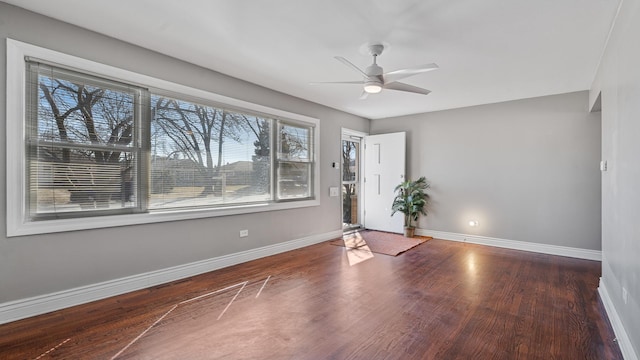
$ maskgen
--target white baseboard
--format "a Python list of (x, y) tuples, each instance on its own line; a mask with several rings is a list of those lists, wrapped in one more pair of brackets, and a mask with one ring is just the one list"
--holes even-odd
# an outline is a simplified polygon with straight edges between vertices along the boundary
[(0, 324), (6, 323), (93, 301), (102, 299), (189, 277), (234, 265), (315, 244), (320, 242), (342, 237), (342, 230), (335, 231), (319, 234), (263, 247), (173, 267), (89, 285), (53, 293), (4, 303), (0, 304)]
[(620, 349), (625, 360), (638, 360), (638, 357), (634, 349), (630, 339), (625, 330), (621, 320), (614, 306), (608, 291), (601, 277), (598, 290), (608, 317), (617, 339)]
[(416, 229), (416, 235), (431, 236), (439, 239), (471, 243), (533, 252), (555, 255), (577, 258), (600, 261), (602, 260), (602, 255), (601, 251), (576, 248), (561, 246), (536, 243), (502, 239), (473, 235), (455, 233), (421, 229)]

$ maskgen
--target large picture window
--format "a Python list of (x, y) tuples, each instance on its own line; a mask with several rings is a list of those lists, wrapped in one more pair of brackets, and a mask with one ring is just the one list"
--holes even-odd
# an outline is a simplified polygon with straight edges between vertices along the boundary
[(7, 171), (7, 207), (20, 209), (15, 212), (7, 212), (7, 236), (246, 213), (318, 205), (317, 120), (303, 116), (248, 103), (81, 59), (8, 39), (7, 44), (7, 105), (7, 168), (15, 168), (16, 172)]
[(149, 208), (154, 209), (218, 206), (268, 201), (272, 200), (271, 181), (271, 119), (158, 95), (152, 95), (151, 100), (152, 117), (151, 124), (151, 182)]
[(26, 104), (27, 109), (26, 140), (27, 184), (28, 192), (27, 197), (29, 220), (39, 220), (90, 212), (111, 212), (137, 207), (138, 160), (140, 156), (140, 144), (137, 137), (139, 119), (140, 89), (56, 68), (31, 61), (26, 61), (27, 73), (26, 83), (28, 98)]

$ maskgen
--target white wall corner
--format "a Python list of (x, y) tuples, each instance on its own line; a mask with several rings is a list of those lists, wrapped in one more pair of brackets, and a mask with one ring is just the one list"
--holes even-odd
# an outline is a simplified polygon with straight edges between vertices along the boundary
[(497, 247), (555, 255), (591, 260), (602, 261), (602, 251), (561, 246), (545, 244), (527, 242), (473, 235), (422, 229), (416, 229), (416, 234), (424, 236), (431, 236), (438, 239), (464, 242)]
[(589, 112), (597, 112), (601, 111), (602, 107), (601, 100), (601, 92), (599, 91), (593, 96), (595, 96), (592, 100), (591, 96), (593, 95), (593, 92), (590, 92), (589, 107)]
[(614, 331), (618, 343), (624, 359), (627, 360), (640, 360), (634, 349), (631, 341), (615, 308), (608, 291), (602, 278), (600, 279), (598, 291), (603, 304), (610, 323)]
[(126, 277), (57, 292), (4, 303), (0, 303), (0, 324), (6, 323), (106, 298), (197, 275), (253, 260), (293, 250), (325, 241), (342, 237), (342, 229), (325, 233), (317, 234), (289, 241), (218, 257)]
[(620, 0), (615, 15), (610, 24), (606, 39), (601, 51), (599, 60), (593, 78), (591, 86), (589, 90), (589, 112), (601, 111), (601, 99), (603, 71), (603, 65), (608, 46), (614, 29), (618, 20), (622, 7), (625, 1), (624, 0)]

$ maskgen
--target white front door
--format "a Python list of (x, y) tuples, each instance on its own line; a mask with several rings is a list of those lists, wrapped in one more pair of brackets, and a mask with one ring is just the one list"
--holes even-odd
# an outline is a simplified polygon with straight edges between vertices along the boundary
[(364, 172), (365, 176), (364, 203), (364, 226), (368, 229), (399, 233), (403, 233), (403, 214), (398, 213), (391, 217), (391, 208), (394, 196), (394, 188), (405, 180), (405, 156), (406, 136), (405, 132), (394, 133), (366, 136), (364, 140), (365, 146)]

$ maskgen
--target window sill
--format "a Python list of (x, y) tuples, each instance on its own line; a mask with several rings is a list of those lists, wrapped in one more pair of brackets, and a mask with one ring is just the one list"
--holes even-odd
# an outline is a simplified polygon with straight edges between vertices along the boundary
[(174, 221), (188, 220), (255, 213), (269, 211), (319, 206), (321, 201), (317, 199), (301, 201), (278, 203), (263, 203), (211, 209), (195, 209), (175, 211), (155, 211), (148, 213), (90, 217), (82, 218), (51, 220), (23, 223), (17, 226), (7, 226), (7, 237), (41, 234), (93, 229), (145, 224)]

